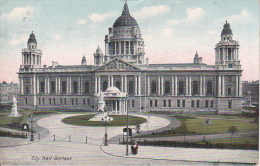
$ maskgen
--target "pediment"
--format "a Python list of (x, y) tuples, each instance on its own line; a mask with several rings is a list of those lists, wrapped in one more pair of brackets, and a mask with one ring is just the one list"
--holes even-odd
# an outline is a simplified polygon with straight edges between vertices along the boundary
[(141, 70), (133, 65), (127, 63), (119, 59), (115, 59), (102, 66), (96, 69), (95, 71), (123, 71), (127, 70), (134, 71)]

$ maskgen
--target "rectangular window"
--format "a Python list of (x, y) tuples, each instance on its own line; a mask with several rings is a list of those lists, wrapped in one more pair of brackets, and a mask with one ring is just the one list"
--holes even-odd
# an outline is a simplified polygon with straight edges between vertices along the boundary
[(132, 102), (132, 108), (135, 107), (135, 104), (133, 99)]
[(132, 42), (130, 42), (130, 54), (132, 54), (133, 56), (134, 52), (134, 43)]
[(66, 98), (64, 98), (64, 103), (66, 106)]
[(194, 104), (195, 106), (194, 102), (195, 103), (193, 99), (191, 102), (191, 108), (194, 108)]
[(168, 100), (168, 107), (171, 107), (171, 100)]
[(74, 105), (74, 99), (72, 97), (71, 101), (71, 105)]
[(60, 104), (62, 104), (62, 98), (60, 98)]
[(40, 106), (41, 104), (41, 98), (38, 98), (39, 104)]
[(185, 100), (182, 100), (182, 106), (184, 109), (185, 105)]
[(129, 54), (129, 43), (130, 42), (126, 41), (126, 54)]
[(44, 105), (45, 104), (44, 99), (43, 97), (42, 99), (42, 104)]
[(211, 106), (209, 107), (213, 108), (214, 104), (214, 103), (213, 99), (211, 102)]
[(85, 105), (85, 99), (83, 99), (83, 105)]
[(232, 108), (232, 101), (228, 101), (228, 108)]
[(124, 42), (121, 42), (121, 54), (124, 54)]
[(205, 103), (205, 108), (208, 108), (209, 106), (209, 100), (206, 100)]
[(180, 100), (177, 100), (177, 107), (180, 107)]
[(53, 80), (51, 83), (51, 93), (55, 93), (55, 87), (56, 89), (55, 85), (55, 82)]
[(88, 105), (90, 105), (90, 99), (87, 99)]
[(196, 106), (198, 109), (200, 105), (200, 101), (198, 99), (196, 102)]
[(157, 107), (157, 100), (155, 100), (155, 107)]
[(153, 102), (154, 101), (150, 100), (150, 107), (153, 107)]
[(40, 93), (44, 93), (45, 89), (45, 82), (41, 82), (40, 85)]
[(49, 98), (49, 105), (51, 105), (51, 98)]
[(166, 100), (163, 100), (163, 106), (166, 107)]
[(53, 98), (53, 105), (55, 105), (55, 98)]
[(27, 105), (27, 98), (25, 98), (25, 105)]
[(78, 105), (78, 98), (76, 98), (75, 101), (76, 101), (76, 105)]

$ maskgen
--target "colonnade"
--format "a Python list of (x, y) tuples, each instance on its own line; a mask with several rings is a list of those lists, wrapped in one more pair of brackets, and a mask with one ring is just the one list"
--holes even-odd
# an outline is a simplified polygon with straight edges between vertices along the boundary
[[(34, 73), (33, 77), (28, 77), (25, 79), (30, 79), (30, 86), (31, 94), (35, 95), (40, 93), (40, 80), (39, 82), (40, 77), (36, 77)], [(226, 96), (226, 89), (225, 80), (226, 76), (220, 75), (222, 76), (218, 76), (218, 96), (221, 97)], [(134, 95), (141, 95), (141, 75), (134, 75)], [(242, 85), (241, 76), (237, 75), (235, 77), (236, 82), (235, 85), (235, 96), (242, 97)], [(176, 96), (178, 95), (178, 76), (171, 76), (171, 95)], [(131, 75), (121, 75), (120, 87), (120, 91), (128, 93), (128, 83), (129, 81), (127, 77)], [(164, 86), (165, 80), (164, 76), (157, 76), (158, 83), (157, 86), (158, 89), (157, 94), (160, 95), (164, 95), (165, 85)], [(185, 96), (192, 96), (192, 85), (191, 76), (185, 76), (186, 85), (185, 88)], [(206, 96), (206, 87), (205, 76), (200, 76), (199, 87), (199, 96)], [(101, 89), (101, 77), (104, 77), (100, 75), (95, 75), (95, 94), (100, 93)], [(61, 94), (61, 77), (55, 77), (55, 90), (54, 94)], [(44, 94), (50, 94), (50, 77), (44, 77)], [(72, 84), (71, 77), (66, 77), (66, 94), (72, 94)], [(82, 77), (78, 77), (77, 84), (77, 94), (83, 94)], [(24, 86), (25, 78), (21, 76), (19, 77), (20, 87), (20, 94), (25, 94)], [(151, 93), (151, 75), (146, 77), (147, 90), (147, 94), (150, 95)], [(114, 75), (108, 75), (107, 78), (108, 84), (108, 88), (115, 85), (114, 80)]]

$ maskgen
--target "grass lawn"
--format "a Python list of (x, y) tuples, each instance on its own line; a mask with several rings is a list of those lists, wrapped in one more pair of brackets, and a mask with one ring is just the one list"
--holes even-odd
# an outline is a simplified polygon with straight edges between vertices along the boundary
[[(232, 138), (232, 143), (241, 144), (241, 143), (246, 144), (253, 144), (257, 145), (259, 140), (258, 137), (244, 136), (245, 137), (236, 138)], [(231, 143), (231, 137), (223, 139), (208, 139), (208, 141), (210, 141), (212, 143)], [(234, 135), (235, 137), (235, 134)]]
[[(104, 126), (104, 123), (97, 121), (87, 121), (90, 119), (94, 117), (96, 115), (92, 114), (90, 115), (81, 115), (69, 117), (63, 119), (62, 122), (73, 125), (86, 126)], [(109, 117), (115, 118), (113, 119), (115, 120), (111, 121), (110, 126), (126, 126), (127, 124), (126, 125), (127, 120), (127, 116), (123, 115), (109, 115)], [(134, 116), (130, 116), (130, 114), (128, 117), (129, 121), (129, 125), (137, 125), (138, 120), (139, 122), (139, 124), (147, 122), (146, 121), (146, 119), (141, 117)]]
[(254, 123), (251, 123), (247, 121), (237, 120), (218, 119), (214, 119), (210, 120), (212, 124), (205, 124), (205, 119), (198, 118), (200, 119), (194, 118), (196, 119), (187, 119), (186, 122), (187, 126), (189, 131), (197, 133), (206, 134), (222, 133), (226, 133), (228, 132), (228, 128), (234, 126), (238, 129), (238, 132), (254, 131), (258, 131), (258, 124)]

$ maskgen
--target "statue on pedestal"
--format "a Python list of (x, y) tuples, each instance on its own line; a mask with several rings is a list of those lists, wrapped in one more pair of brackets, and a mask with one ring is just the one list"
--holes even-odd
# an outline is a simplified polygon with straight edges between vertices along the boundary
[(17, 101), (15, 95), (13, 98), (13, 102), (11, 114), (7, 116), (14, 117), (18, 117), (22, 116), (22, 114), (21, 116), (17, 110)]

